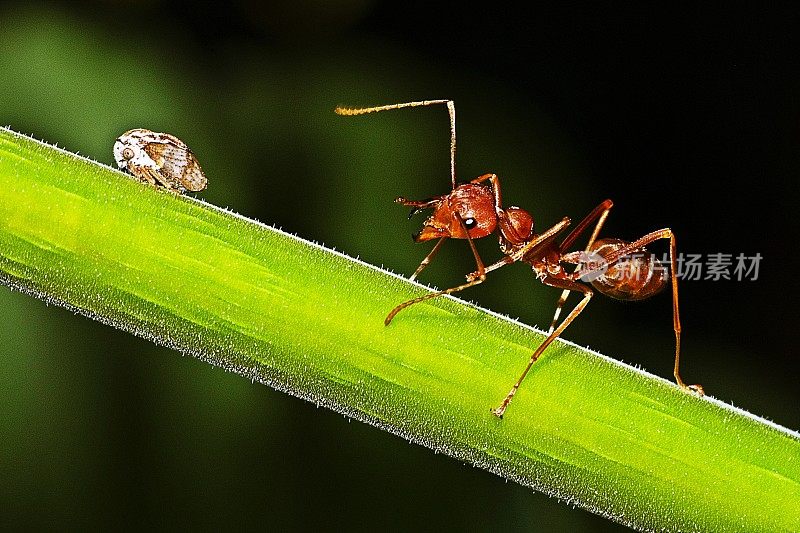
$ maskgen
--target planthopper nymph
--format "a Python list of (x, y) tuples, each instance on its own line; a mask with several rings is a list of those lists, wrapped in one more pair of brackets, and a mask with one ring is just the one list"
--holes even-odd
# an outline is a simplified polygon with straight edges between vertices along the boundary
[(194, 155), (184, 142), (172, 135), (164, 133), (158, 133), (145, 129), (132, 129), (121, 135), (114, 144), (114, 157), (119, 168), (128, 171), (139, 180), (155, 185), (159, 184), (172, 191), (179, 193), (186, 191), (201, 191), (207, 186), (207, 180)]

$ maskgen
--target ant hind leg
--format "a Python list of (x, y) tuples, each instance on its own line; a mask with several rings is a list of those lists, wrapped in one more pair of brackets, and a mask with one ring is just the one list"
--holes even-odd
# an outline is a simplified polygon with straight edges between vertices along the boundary
[[(660, 239), (669, 239), (670, 266), (671, 272), (670, 279), (672, 292), (673, 324), (676, 344), (674, 366), (674, 375), (676, 382), (681, 389), (702, 396), (706, 393), (700, 384), (686, 385), (680, 375), (679, 369), (681, 345), (681, 327), (679, 307), (676, 253), (676, 241), (675, 236), (671, 229), (665, 228), (650, 233), (633, 242), (619, 248), (604, 258), (609, 266), (640, 250), (649, 244)], [(585, 275), (592, 271), (583, 271), (580, 275)]]

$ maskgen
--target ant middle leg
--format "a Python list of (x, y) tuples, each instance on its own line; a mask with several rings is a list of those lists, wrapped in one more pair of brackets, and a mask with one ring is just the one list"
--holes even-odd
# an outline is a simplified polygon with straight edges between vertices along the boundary
[[(571, 246), (576, 239), (596, 220), (596, 224), (588, 242), (585, 253), (589, 252), (613, 206), (612, 200), (608, 199), (599, 205), (588, 215), (571, 231), (560, 245), (562, 252)], [(558, 320), (562, 309), (567, 300), (570, 293), (570, 289), (565, 289), (560, 296), (549, 328), (548, 333), (552, 333)], [(576, 271), (581, 267), (577, 266)]]
[(589, 302), (593, 295), (592, 289), (576, 281), (565, 280), (556, 278), (546, 277), (541, 281), (545, 284), (554, 287), (563, 289), (567, 291), (575, 290), (583, 292), (583, 298), (573, 309), (555, 330), (550, 332), (548, 336), (537, 349), (533, 352), (527, 365), (521, 375), (503, 401), (500, 406), (490, 411), (497, 417), (502, 418), (505, 412), (520, 386), (533, 365), (552, 342), (559, 337), (570, 324), (583, 310)]

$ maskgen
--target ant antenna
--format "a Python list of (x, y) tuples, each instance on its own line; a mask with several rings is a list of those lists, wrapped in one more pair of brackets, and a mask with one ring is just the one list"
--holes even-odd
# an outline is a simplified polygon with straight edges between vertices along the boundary
[(425, 106), (441, 104), (445, 104), (448, 110), (450, 119), (450, 132), (451, 136), (450, 143), (450, 167), (452, 188), (456, 189), (455, 166), (456, 142), (455, 117), (455, 109), (453, 100), (426, 100), (424, 101), (419, 101), (363, 108), (347, 108), (339, 106), (335, 107), (335, 113), (345, 116), (359, 115), (389, 110), (411, 107)]

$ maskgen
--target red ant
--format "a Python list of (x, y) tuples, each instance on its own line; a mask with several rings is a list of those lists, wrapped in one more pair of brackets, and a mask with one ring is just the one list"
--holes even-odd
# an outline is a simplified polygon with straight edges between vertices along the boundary
[[(337, 107), (335, 113), (342, 115), (358, 115), (401, 108), (444, 104), (448, 108), (450, 120), (450, 168), (452, 189), (450, 193), (419, 201), (398, 197), (395, 202), (412, 208), (410, 216), (421, 210), (433, 208), (433, 213), (424, 223), (422, 230), (413, 237), (416, 243), (439, 239), (431, 252), (424, 258), (412, 276), (412, 281), (425, 269), (448, 238), (468, 240), (478, 269), (466, 276), (466, 283), (404, 302), (395, 307), (384, 320), (387, 327), (398, 313), (411, 305), (443, 295), (454, 293), (484, 282), (487, 273), (509, 264), (522, 261), (529, 264), (542, 283), (562, 290), (547, 337), (533, 353), (525, 369), (499, 407), (491, 410), (493, 414), (501, 418), (530, 369), (544, 351), (586, 307), (594, 292), (586, 283), (602, 294), (621, 300), (641, 300), (654, 295), (665, 287), (670, 277), (661, 263), (643, 247), (659, 239), (669, 239), (674, 330), (676, 341), (674, 375), (677, 383), (682, 389), (702, 396), (704, 392), (701, 385), (685, 385), (679, 373), (681, 326), (679, 316), (675, 237), (671, 229), (667, 228), (652, 232), (633, 242), (611, 239), (596, 239), (613, 205), (612, 200), (605, 200), (587, 216), (559, 243), (556, 239), (571, 223), (567, 217), (540, 234), (535, 233), (533, 219), (528, 212), (518, 207), (503, 208), (502, 204), (499, 178), (494, 174), (485, 174), (467, 183), (457, 184), (455, 177), (456, 134), (454, 101), (448, 100), (430, 100), (356, 109)], [(472, 241), (493, 234), (497, 233), (503, 258), (485, 267)], [(559, 315), (571, 291), (582, 292), (583, 298), (557, 327)], [(565, 252), (593, 223), (594, 228), (584, 251)], [(569, 273), (563, 264), (578, 265)]]

